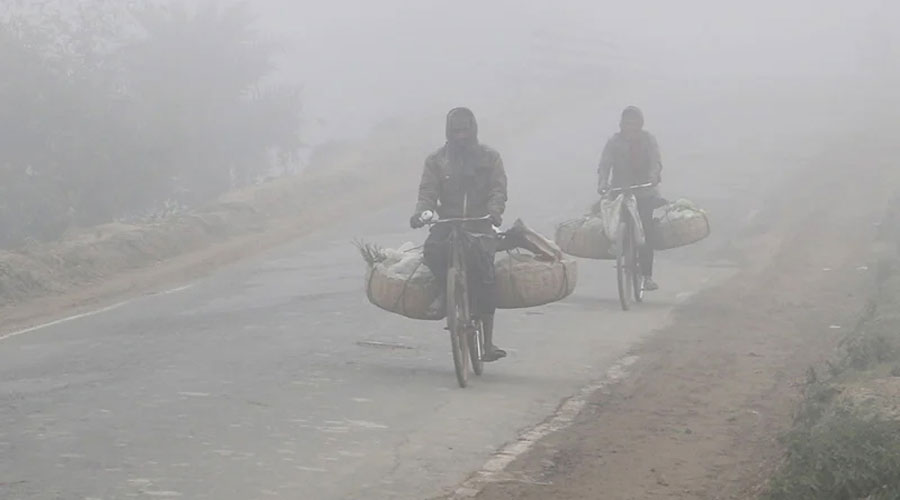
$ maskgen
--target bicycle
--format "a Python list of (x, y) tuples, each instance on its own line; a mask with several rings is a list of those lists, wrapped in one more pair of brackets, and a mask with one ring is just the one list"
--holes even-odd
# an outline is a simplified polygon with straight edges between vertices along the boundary
[(653, 187), (653, 182), (620, 188), (614, 188), (607, 191), (603, 195), (617, 195), (614, 202), (619, 206), (612, 212), (620, 214), (614, 241), (616, 253), (617, 287), (621, 306), (624, 311), (631, 309), (632, 302), (641, 303), (644, 295), (643, 282), (643, 273), (640, 267), (639, 251), (642, 245), (646, 244), (645, 234), (637, 210), (637, 201), (634, 191), (638, 189)]
[(422, 221), (429, 225), (450, 224), (451, 228), (448, 244), (450, 245), (450, 261), (447, 275), (446, 298), (447, 328), (450, 332), (453, 360), (458, 384), (462, 389), (468, 385), (469, 366), (477, 377), (483, 373), (484, 364), (483, 357), (485, 350), (483, 328), (480, 320), (473, 318), (470, 309), (466, 252), (465, 243), (467, 235), (463, 226), (466, 223), (490, 220), (489, 216), (477, 218), (456, 218), (437, 220), (426, 220), (425, 216)]

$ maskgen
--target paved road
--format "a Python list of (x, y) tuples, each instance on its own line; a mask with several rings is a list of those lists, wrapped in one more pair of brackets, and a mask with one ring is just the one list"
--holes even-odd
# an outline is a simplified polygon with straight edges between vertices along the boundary
[[(582, 261), (577, 292), (563, 302), (532, 310), (501, 312), (498, 318), (498, 342), (510, 351), (510, 358), (487, 366), (486, 374), (464, 391), (456, 388), (447, 336), (439, 324), (413, 321), (387, 314), (368, 304), (361, 289), (364, 265), (349, 241), (358, 235), (389, 246), (422, 239), (425, 234), (402, 231), (409, 203), (369, 214), (222, 270), (181, 290), (139, 298), (103, 312), (0, 340), (0, 499), (78, 499), (175, 498), (233, 500), (274, 498), (327, 500), (368, 498), (421, 500), (446, 492), (483, 464), (497, 448), (552, 414), (562, 399), (603, 376), (609, 366), (667, 321), (671, 310), (693, 293), (723, 277), (730, 271), (702, 265), (699, 260), (660, 263), (658, 274), (663, 290), (650, 296), (648, 303), (629, 314), (619, 311), (610, 263)], [(576, 215), (592, 198), (594, 150), (576, 150), (571, 144), (589, 144), (590, 137), (574, 137), (558, 124), (551, 124), (525, 138), (505, 156), (511, 180), (511, 214), (521, 215), (539, 231), (549, 231), (561, 214)], [(678, 177), (706, 207), (736, 211), (728, 190), (683, 171)], [(560, 165), (582, 166), (583, 171), (562, 171)]]
[(725, 273), (721, 270), (662, 263), (659, 278), (666, 287), (639, 310), (626, 314), (617, 310), (613, 271), (608, 263), (582, 262), (579, 291), (566, 301), (538, 309), (502, 313), (498, 320), (499, 339), (512, 356), (487, 368), (487, 374), (465, 390), (456, 389), (447, 337), (438, 324), (396, 318), (367, 304), (361, 289), (362, 262), (349, 242), (353, 234), (378, 234), (373, 239), (387, 244), (423, 237), (419, 234), (391, 233), (406, 212), (395, 208), (313, 236), (226, 269), (183, 290), (139, 298), (112, 310), (0, 341), (0, 497), (29, 499), (148, 498), (170, 497), (221, 499), (285, 498), (336, 499), (376, 498), (423, 499), (447, 490), (483, 464), (494, 450), (552, 413), (560, 400), (603, 374), (608, 366), (653, 330), (664, 325), (671, 308)]

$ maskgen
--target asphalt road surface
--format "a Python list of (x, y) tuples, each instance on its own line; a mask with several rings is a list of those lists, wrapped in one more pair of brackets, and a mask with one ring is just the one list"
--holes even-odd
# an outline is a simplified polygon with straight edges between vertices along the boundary
[[(552, 415), (562, 400), (604, 377), (609, 367), (667, 322), (671, 311), (695, 293), (732, 273), (728, 269), (704, 265), (702, 259), (659, 260), (656, 276), (663, 289), (648, 296), (647, 303), (626, 314), (619, 307), (611, 262), (580, 261), (578, 289), (569, 299), (545, 307), (498, 313), (496, 340), (511, 356), (492, 365), (465, 390), (456, 387), (448, 336), (439, 323), (413, 321), (381, 311), (368, 303), (363, 292), (364, 264), (351, 242), (356, 236), (388, 246), (423, 240), (426, 234), (404, 231), (414, 193), (391, 209), (368, 213), (226, 268), (202, 280), (112, 306), (86, 316), (0, 337), (0, 499), (66, 499), (174, 498), (228, 500), (267, 499), (424, 499), (447, 493), (484, 465), (501, 446)], [(576, 216), (593, 197), (595, 151), (576, 151), (565, 144), (587, 143), (589, 137), (576, 137), (549, 122), (545, 130), (520, 139), (519, 155), (505, 155), (511, 182), (510, 217), (521, 215), (539, 231), (548, 232), (565, 216)], [(675, 177), (707, 208), (736, 211), (733, 195), (725, 188), (685, 172)], [(559, 165), (582, 169), (565, 175)]]
[(386, 244), (423, 238), (423, 234), (395, 231), (406, 218), (402, 207), (369, 215), (227, 268), (210, 277), (167, 293), (145, 296), (101, 312), (7, 338), (0, 343), (0, 498), (19, 499), (197, 498), (201, 499), (307, 498), (323, 500), (369, 498), (423, 499), (446, 492), (483, 465), (497, 448), (552, 414), (562, 399), (598, 378), (633, 346), (667, 322), (669, 312), (696, 291), (725, 276), (726, 270), (661, 261), (658, 276), (663, 289), (649, 297), (648, 303), (626, 314), (618, 309), (613, 267), (607, 262), (581, 262), (579, 288), (568, 300), (541, 308), (498, 313), (498, 343), (510, 351), (510, 358), (487, 366), (486, 374), (464, 390), (456, 388), (447, 335), (438, 324), (395, 317), (368, 304), (362, 290), (363, 263), (349, 240), (359, 233)]

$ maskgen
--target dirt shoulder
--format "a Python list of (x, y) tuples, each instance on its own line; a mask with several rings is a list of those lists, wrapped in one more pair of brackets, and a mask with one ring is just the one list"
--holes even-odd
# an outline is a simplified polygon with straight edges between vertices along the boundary
[(795, 415), (792, 430), (782, 438), (786, 448), (784, 460), (771, 481), (765, 499), (770, 500), (839, 500), (844, 498), (886, 500), (900, 498), (900, 368), (900, 236), (900, 191), (897, 192), (879, 228), (867, 288), (867, 301), (856, 324), (841, 340), (838, 348), (827, 360), (809, 368), (801, 402)]
[(790, 427), (808, 368), (829, 356), (856, 320), (865, 302), (865, 270), (875, 230), (897, 177), (888, 161), (877, 161), (849, 170), (855, 149), (843, 149), (824, 154), (830, 172), (819, 170), (803, 189), (784, 194), (768, 230), (758, 232), (741, 247), (750, 266), (725, 284), (702, 294), (675, 314), (674, 322), (635, 352), (639, 360), (626, 381), (595, 395), (570, 428), (547, 437), (484, 488), (477, 498), (484, 500), (519, 499), (712, 499), (755, 498), (763, 491), (784, 453), (778, 437)]

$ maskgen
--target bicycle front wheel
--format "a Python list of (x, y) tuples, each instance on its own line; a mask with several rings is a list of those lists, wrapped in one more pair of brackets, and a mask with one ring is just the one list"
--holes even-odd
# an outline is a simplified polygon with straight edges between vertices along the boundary
[(618, 294), (623, 311), (628, 311), (631, 305), (633, 284), (632, 277), (631, 258), (633, 243), (630, 233), (628, 224), (622, 222), (619, 226), (618, 234), (619, 234), (616, 259), (617, 281)]
[(460, 297), (464, 289), (458, 285), (459, 273), (452, 268), (447, 281), (447, 323), (450, 334), (452, 355), (457, 380), (460, 387), (466, 388), (468, 380), (468, 344), (465, 329), (466, 322), (464, 304)]

